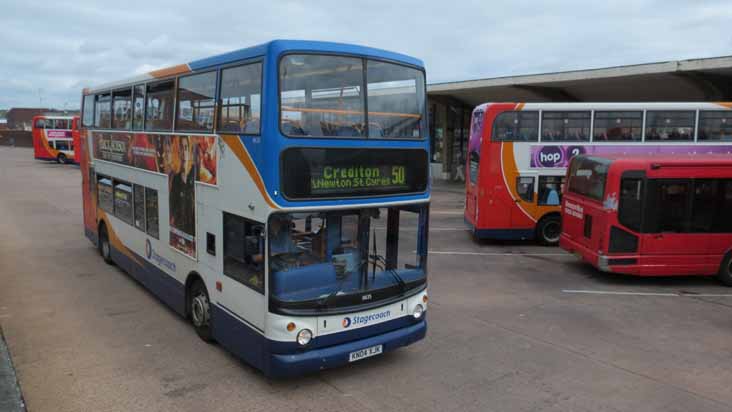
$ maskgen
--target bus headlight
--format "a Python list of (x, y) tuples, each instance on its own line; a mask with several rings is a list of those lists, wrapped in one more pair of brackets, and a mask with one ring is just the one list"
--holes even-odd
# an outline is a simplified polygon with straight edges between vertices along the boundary
[(413, 313), (413, 317), (416, 319), (420, 319), (422, 316), (424, 312), (424, 308), (421, 304), (417, 304), (415, 308)]
[(299, 345), (304, 346), (308, 344), (311, 340), (312, 338), (312, 334), (311, 330), (307, 329), (303, 329), (298, 332), (297, 337), (297, 341)]

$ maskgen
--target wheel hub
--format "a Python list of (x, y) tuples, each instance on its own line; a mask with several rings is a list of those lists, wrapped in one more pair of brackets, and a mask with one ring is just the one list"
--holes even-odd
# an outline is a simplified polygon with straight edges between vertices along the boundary
[(191, 308), (192, 320), (195, 326), (199, 327), (207, 325), (210, 317), (209, 306), (208, 298), (204, 294), (200, 294), (193, 299)]

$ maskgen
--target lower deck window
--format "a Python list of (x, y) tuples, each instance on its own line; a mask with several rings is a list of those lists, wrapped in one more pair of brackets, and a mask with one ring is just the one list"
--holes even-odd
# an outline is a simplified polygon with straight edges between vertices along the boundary
[(103, 210), (109, 213), (113, 213), (113, 197), (112, 180), (104, 177), (100, 177), (98, 181), (97, 187), (98, 191), (98, 206)]
[(251, 288), (263, 293), (264, 289), (264, 225), (229, 213), (223, 212), (224, 245), (224, 274)]
[(132, 224), (132, 213), (133, 215), (132, 206), (132, 188), (129, 184), (123, 183), (116, 183), (114, 190), (114, 215), (128, 224)]

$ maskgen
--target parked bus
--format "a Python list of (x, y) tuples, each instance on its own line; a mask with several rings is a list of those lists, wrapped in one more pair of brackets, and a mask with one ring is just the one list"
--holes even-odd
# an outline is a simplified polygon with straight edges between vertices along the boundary
[(536, 239), (544, 244), (557, 244), (560, 236), (560, 215), (561, 189), (570, 157), (580, 154), (643, 154), (732, 153), (732, 103), (487, 103), (473, 110), (467, 165), (465, 221), (476, 238), (503, 239)]
[(74, 130), (78, 130), (79, 124), (79, 116), (34, 116), (32, 120), (32, 135), (35, 159), (44, 160), (52, 160), (62, 164), (69, 163), (78, 163), (76, 157), (74, 149), (74, 143), (72, 135)]
[(107, 262), (119, 265), (179, 313), (190, 319), (198, 335), (206, 341), (215, 341), (269, 376), (293, 375), (343, 365), (422, 340), (426, 333), (428, 208), (430, 197), (424, 66), (420, 60), (392, 52), (345, 44), (303, 41), (273, 41), (265, 44), (160, 70), (131, 79), (83, 91), (82, 164), (85, 232)]
[(732, 284), (732, 157), (717, 155), (703, 155), (608, 157), (581, 155), (571, 161), (563, 201), (561, 247), (604, 271), (645, 276), (686, 275), (717, 275), (727, 286)]

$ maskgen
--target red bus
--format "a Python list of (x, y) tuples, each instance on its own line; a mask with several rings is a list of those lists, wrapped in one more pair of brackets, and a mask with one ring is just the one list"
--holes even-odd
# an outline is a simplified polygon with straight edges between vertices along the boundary
[(561, 189), (569, 160), (577, 154), (612, 155), (673, 155), (699, 153), (732, 154), (732, 104), (703, 102), (691, 103), (486, 103), (475, 108), (472, 117), (468, 155), (466, 161), (466, 196), (465, 221), (476, 238), (499, 239), (536, 239), (545, 244), (557, 244), (560, 236), (560, 213)]
[(78, 163), (74, 150), (75, 144), (73, 135), (75, 130), (78, 138), (79, 120), (79, 116), (34, 116), (32, 124), (32, 134), (34, 150), (34, 158), (41, 160), (52, 160), (62, 164), (69, 163)]
[(726, 285), (732, 285), (732, 157), (717, 155), (706, 155), (605, 157), (581, 155), (571, 159), (562, 204), (562, 230), (559, 246), (603, 271), (644, 276), (689, 275), (717, 275)]

